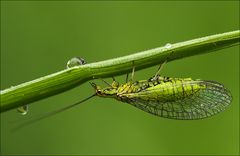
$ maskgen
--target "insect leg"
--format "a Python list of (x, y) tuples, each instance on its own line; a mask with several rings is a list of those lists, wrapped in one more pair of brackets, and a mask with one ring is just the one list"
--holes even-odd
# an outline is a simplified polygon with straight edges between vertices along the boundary
[(134, 74), (135, 70), (134, 61), (133, 62), (133, 67), (132, 72), (131, 79), (132, 83), (134, 79)]
[(111, 87), (111, 84), (110, 84), (106, 81), (104, 79), (100, 78), (104, 83)]
[(114, 77), (112, 77), (113, 81), (111, 85), (109, 86), (114, 87), (118, 87), (119, 85), (119, 84)]
[(161, 64), (160, 65), (157, 72), (156, 73), (154, 77), (154, 79), (157, 79), (157, 77), (162, 69), (163, 69), (163, 67), (167, 62), (167, 60), (165, 61)]
[(167, 62), (167, 61), (173, 53), (173, 50), (170, 54), (162, 64), (160, 64), (160, 65), (157, 72), (156, 73), (153, 79), (155, 79), (156, 80), (160, 72), (163, 68), (163, 67)]
[(127, 73), (126, 78), (126, 82), (127, 84), (128, 80), (129, 73)]

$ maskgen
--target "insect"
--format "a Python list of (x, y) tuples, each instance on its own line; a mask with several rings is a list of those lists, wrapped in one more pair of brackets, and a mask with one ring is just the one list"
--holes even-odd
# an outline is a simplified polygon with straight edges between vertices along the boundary
[(124, 84), (119, 85), (114, 79), (112, 84), (107, 87), (103, 88), (93, 83), (90, 84), (95, 88), (96, 95), (100, 97), (113, 98), (119, 101), (125, 102), (151, 114), (161, 117), (173, 119), (189, 120), (206, 118), (214, 115), (226, 109), (226, 107), (232, 102), (232, 97), (230, 91), (221, 84), (217, 82), (206, 80), (193, 80), (190, 78), (176, 78), (162, 77), (158, 75), (163, 66), (161, 65), (156, 75), (147, 80), (137, 81), (133, 81), (134, 69), (133, 67), (132, 79)]
[(120, 84), (113, 78), (112, 84), (107, 83), (104, 79), (101, 80), (109, 86), (103, 88), (99, 86), (94, 83), (90, 83), (94, 89), (95, 93), (89, 97), (83, 100), (50, 113), (20, 125), (17, 129), (24, 126), (45, 118), (59, 113), (74, 107), (96, 96), (108, 98), (113, 98), (117, 100), (122, 102), (127, 103), (146, 112), (160, 117), (172, 119), (183, 120), (190, 120), (207, 118), (225, 110), (230, 104), (232, 99), (230, 91), (221, 84), (217, 82), (213, 81), (205, 80), (194, 80), (190, 78), (179, 78), (161, 77), (159, 73), (166, 62), (161, 64), (156, 74), (152, 77), (147, 80), (134, 81), (134, 75), (135, 67), (133, 67), (132, 76), (130, 80), (128, 80), (128, 75), (127, 73), (126, 83)]

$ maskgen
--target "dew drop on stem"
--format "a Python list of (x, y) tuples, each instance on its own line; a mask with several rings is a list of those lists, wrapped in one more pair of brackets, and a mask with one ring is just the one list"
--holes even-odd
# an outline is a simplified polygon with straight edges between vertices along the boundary
[(74, 57), (70, 59), (67, 63), (67, 68), (72, 68), (70, 67), (78, 66), (86, 64), (85, 60), (82, 58), (78, 57)]
[(168, 43), (165, 45), (165, 49), (166, 48), (168, 49), (172, 47), (172, 44)]
[(28, 105), (24, 105), (22, 106), (17, 108), (17, 112), (21, 114), (22, 115), (26, 115), (27, 114), (29, 109), (28, 110)]

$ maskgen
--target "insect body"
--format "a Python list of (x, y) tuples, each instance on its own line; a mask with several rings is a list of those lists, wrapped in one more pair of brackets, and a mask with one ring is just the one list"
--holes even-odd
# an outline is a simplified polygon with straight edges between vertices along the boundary
[(182, 78), (172, 78), (156, 76), (148, 80), (138, 81), (130, 81), (124, 84), (120, 85), (114, 80), (110, 87), (102, 88), (92, 83), (92, 86), (96, 89), (96, 96), (114, 98), (123, 102), (128, 103), (142, 110), (155, 115), (162, 117), (174, 119), (182, 119), (186, 120), (193, 119), (199, 119), (208, 117), (218, 113), (224, 110), (231, 102), (232, 98), (230, 93), (222, 84), (215, 82), (211, 81), (199, 80), (193, 80), (190, 78), (180, 79)]

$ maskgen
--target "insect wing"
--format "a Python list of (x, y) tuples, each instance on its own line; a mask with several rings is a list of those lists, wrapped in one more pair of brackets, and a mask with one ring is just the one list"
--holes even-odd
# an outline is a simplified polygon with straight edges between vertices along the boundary
[[(198, 92), (186, 97), (182, 97), (174, 99), (175, 100), (161, 101), (160, 99), (152, 100), (143, 100), (137, 96), (129, 99), (127, 102), (136, 107), (144, 111), (161, 117), (173, 119), (186, 120), (200, 119), (209, 117), (214, 115), (225, 110), (227, 106), (231, 103), (232, 98), (230, 93), (222, 84), (212, 81), (196, 80), (198, 81), (192, 81), (180, 84), (175, 85), (181, 85), (181, 87), (185, 85), (199, 85), (204, 87), (198, 90)], [(151, 94), (151, 92), (145, 94)]]

